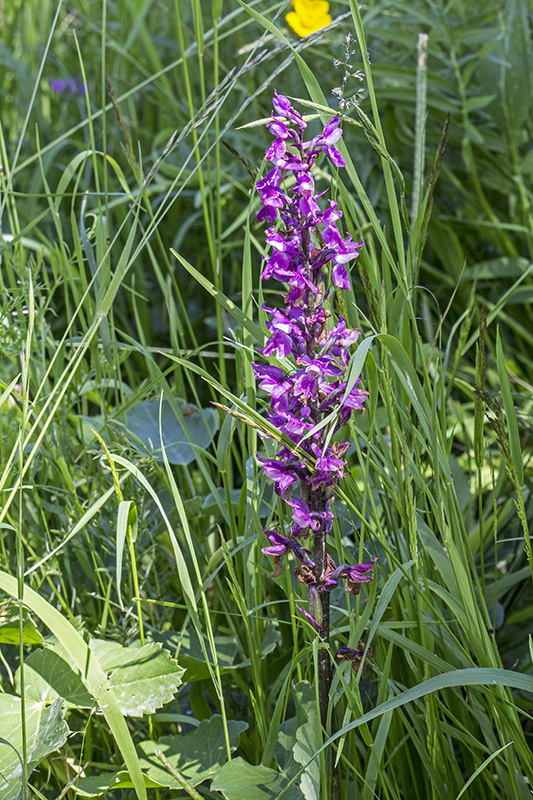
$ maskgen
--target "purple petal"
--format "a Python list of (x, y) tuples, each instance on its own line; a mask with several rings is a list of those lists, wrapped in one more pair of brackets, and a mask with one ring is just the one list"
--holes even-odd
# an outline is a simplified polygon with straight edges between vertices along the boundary
[(322, 628), (318, 624), (314, 618), (308, 612), (302, 608), (296, 605), (297, 610), (302, 614), (311, 625), (318, 633), (322, 633)]
[(333, 266), (332, 271), (332, 280), (335, 286), (342, 289), (346, 290), (350, 290), (350, 283), (348, 274), (346, 269), (343, 264), (340, 264), (336, 262)]
[(326, 150), (327, 155), (335, 166), (340, 168), (345, 166), (345, 161), (341, 154), (335, 147), (329, 146)]
[(281, 331), (276, 331), (269, 339), (266, 346), (262, 349), (262, 355), (267, 356), (274, 354), (279, 358), (285, 358), (289, 356), (292, 351), (292, 341), (291, 337)]
[(329, 122), (325, 126), (322, 138), (326, 145), (332, 145), (336, 143), (342, 136), (342, 131), (339, 127), (339, 119), (336, 117)]

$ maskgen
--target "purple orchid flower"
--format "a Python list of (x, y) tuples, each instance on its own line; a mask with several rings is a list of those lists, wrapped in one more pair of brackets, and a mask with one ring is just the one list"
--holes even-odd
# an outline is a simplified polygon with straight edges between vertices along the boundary
[(343, 564), (336, 568), (329, 576), (322, 586), (324, 590), (329, 591), (337, 587), (341, 578), (346, 580), (345, 586), (348, 594), (359, 594), (362, 583), (370, 583), (373, 579), (373, 567), (377, 560), (373, 556), (371, 561), (358, 565), (353, 565)]
[(284, 537), (275, 530), (265, 531), (265, 533), (271, 542), (271, 546), (261, 549), (264, 554), (280, 557), (290, 551), (294, 553), (295, 557), (299, 559), (302, 563), (312, 567), (314, 564), (311, 558), (311, 554), (297, 542), (291, 539)]

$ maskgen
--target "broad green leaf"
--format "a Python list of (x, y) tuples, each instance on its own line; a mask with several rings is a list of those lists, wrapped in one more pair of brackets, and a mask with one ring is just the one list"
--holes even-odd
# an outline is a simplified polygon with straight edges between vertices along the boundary
[[(62, 614), (28, 586), (24, 586), (24, 603), (54, 634), (68, 653), (69, 659), (84, 676), (85, 683), (103, 714), (115, 739), (123, 759), (133, 778), (136, 793), (140, 800), (147, 800), (145, 785), (132, 739), (116, 698), (104, 672), (95, 658), (91, 658), (89, 647), (77, 630)], [(19, 586), (16, 578), (0, 570), (0, 588), (13, 597), (19, 597)]]
[(95, 640), (91, 648), (96, 655), (104, 670), (110, 670), (109, 680), (123, 714), (130, 716), (140, 716), (154, 713), (157, 708), (172, 700), (182, 681), (184, 670), (157, 642), (151, 642), (141, 647), (133, 645), (126, 647), (119, 645), (120, 651), (115, 650), (113, 659), (109, 657), (109, 643), (102, 640)]
[(300, 789), (293, 785), (288, 786), (288, 780), (272, 769), (262, 766), (252, 766), (239, 757), (225, 764), (219, 772), (211, 785), (211, 789), (222, 793), (225, 800), (272, 800), (281, 792), (286, 789), (283, 795), (284, 800), (302, 800), (303, 796)]
[[(168, 401), (163, 400), (161, 411), (162, 442), (169, 462), (173, 464), (186, 465), (195, 460), (198, 448), (205, 449), (210, 445), (218, 424), (215, 412), (209, 408), (201, 410), (195, 405), (182, 405), (182, 420), (177, 417)], [(157, 461), (163, 462), (159, 422), (160, 401), (144, 401), (133, 406), (127, 413), (127, 428), (146, 448), (150, 452), (154, 454)]]
[[(20, 757), (22, 753), (21, 698), (6, 694), (0, 694), (1, 737), (0, 742), (0, 797), (4, 800), (17, 800), (22, 786), (22, 765)], [(48, 707), (39, 702), (26, 702), (26, 726), (28, 761), (28, 774), (48, 755), (63, 746), (66, 741), (69, 731), (68, 727), (63, 718), (61, 701), (57, 701)]]
[[(209, 719), (203, 720), (196, 729), (185, 735), (164, 736), (157, 742), (149, 741), (141, 743), (141, 765), (146, 775), (152, 780), (165, 785), (173, 786), (177, 783), (154, 753), (159, 748), (164, 756), (189, 784), (195, 786), (203, 781), (216, 775), (227, 760), (225, 737), (222, 716), (216, 715)], [(239, 743), (241, 733), (249, 727), (245, 721), (228, 720), (228, 724), (231, 752), (235, 751)]]
[(296, 716), (285, 721), (280, 725), (274, 752), (276, 762), (284, 776), (291, 778), (299, 771), (300, 767), (295, 758), (294, 748), (297, 744), (297, 731), (310, 720), (311, 715), (316, 722), (316, 695), (314, 687), (308, 681), (300, 681), (293, 685), (291, 694), (296, 710)]
[[(13, 644), (18, 645), (20, 641), (19, 612), (16, 606), (10, 604), (0, 609), (0, 644)], [(24, 645), (39, 645), (43, 643), (43, 638), (28, 614), (24, 610), (23, 627), (23, 634), (22, 636)]]
[(26, 700), (37, 703), (49, 703), (60, 699), (65, 702), (67, 706), (82, 708), (91, 708), (94, 704), (94, 698), (84, 685), (79, 673), (69, 664), (65, 649), (61, 648), (61, 654), (51, 647), (41, 648), (30, 654), (25, 661), (24, 670), (24, 687), (20, 681), (20, 668), (15, 674), (15, 690), (20, 694), (24, 693)]
[[(159, 741), (145, 741), (139, 746), (143, 754), (140, 759), (147, 787), (163, 787), (179, 789), (180, 785), (156, 755), (156, 750), (160, 750), (163, 755), (191, 786), (195, 786), (205, 780), (215, 776), (227, 759), (222, 716), (216, 715), (202, 722), (194, 731), (186, 734), (162, 737)], [(83, 797), (100, 796), (110, 789), (129, 788), (132, 784), (126, 771), (118, 771), (81, 779), (77, 785), (78, 794)], [(248, 727), (247, 723), (229, 720), (228, 725), (231, 752), (235, 751), (238, 746), (241, 733)]]
[[(108, 675), (108, 679), (123, 714), (130, 716), (138, 716), (154, 713), (157, 708), (172, 700), (180, 684), (184, 669), (155, 641), (144, 646), (132, 645), (125, 647), (118, 643), (101, 640), (91, 640), (90, 649), (97, 659), (101, 667)], [(70, 665), (68, 655), (60, 643), (56, 642), (51, 646), (37, 651), (29, 656), (25, 663), (24, 682), (25, 697), (36, 701), (47, 702), (62, 697), (68, 705), (74, 707), (91, 707), (94, 699), (87, 690), (79, 673)], [(16, 672), (17, 688), (20, 692), (20, 674)]]
[[(186, 678), (187, 682), (207, 679), (210, 674), (209, 667), (205, 662), (204, 652), (197, 631), (193, 629), (188, 629), (182, 633), (171, 631), (153, 634), (154, 639), (159, 642), (172, 653), (179, 653), (178, 657), (180, 665), (186, 669)], [(246, 667), (251, 663), (249, 658), (242, 659), (237, 638), (231, 635), (214, 634), (214, 640), (218, 657), (218, 661), (221, 672)], [(265, 657), (277, 647), (279, 631), (277, 624), (269, 623), (266, 628), (261, 647), (261, 657)], [(203, 647), (207, 647), (207, 637)]]
[(319, 750), (320, 746), (319, 728), (316, 710), (313, 710), (311, 719), (299, 728), (296, 733), (296, 742), (293, 749), (294, 758), (297, 763), (304, 765), (308, 765), (301, 776), (300, 781), (300, 788), (306, 800), (320, 800), (320, 761), (317, 759), (312, 760), (315, 753)]

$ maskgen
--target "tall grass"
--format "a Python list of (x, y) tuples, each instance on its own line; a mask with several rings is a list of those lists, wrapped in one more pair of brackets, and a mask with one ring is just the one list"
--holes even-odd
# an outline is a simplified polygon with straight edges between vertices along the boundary
[[(326, 798), (321, 747), (339, 762), (342, 798), (526, 798), (533, 786), (530, 732), (532, 679), (529, 621), (531, 617), (531, 303), (533, 299), (531, 211), (531, 31), (525, 3), (441, 2), (332, 4), (334, 25), (309, 39), (295, 40), (285, 24), (281, 3), (79, 2), (75, 8), (19, 0), (3, 7), (1, 114), (1, 351), (0, 524), (1, 590), (14, 601), (0, 612), (2, 692), (28, 698), (20, 756), (29, 769), (30, 797), (110, 797), (244, 796)], [(332, 693), (338, 731), (332, 738), (318, 727), (314, 687), (317, 641), (294, 610), (305, 598), (289, 570), (269, 580), (261, 529), (277, 506), (267, 481), (258, 477), (253, 455), (270, 447), (257, 433), (265, 400), (255, 389), (251, 363), (264, 340), (263, 300), (271, 298), (258, 280), (263, 244), (253, 184), (269, 135), (253, 122), (268, 117), (273, 87), (302, 101), (301, 111), (324, 117), (342, 77), (332, 66), (348, 31), (356, 38), (365, 99), (346, 113), (343, 141), (347, 169), (333, 178), (348, 230), (365, 242), (346, 302), (346, 319), (370, 341), (362, 376), (370, 394), (366, 412), (350, 426), (350, 474), (338, 492), (332, 553), (340, 563), (376, 554), (376, 583), (355, 599), (332, 595), (332, 650), (363, 642), (365, 669), (337, 668)], [(154, 714), (123, 722), (110, 670), (83, 667), (93, 638), (121, 644), (161, 642), (187, 671), (176, 699)], [(67, 722), (76, 735), (32, 761), (32, 693), (22, 664), (50, 632), (84, 679), (93, 705), (66, 703)], [(170, 736), (183, 736), (220, 714), (221, 759), (206, 779), (195, 784), (182, 760), (158, 770), (147, 755)], [(192, 460), (173, 458), (165, 432), (166, 410), (191, 440)], [(153, 419), (154, 447), (134, 434), (133, 421), (143, 400), (161, 404)], [(85, 82), (83, 95), (54, 95), (49, 81), (76, 76)], [(416, 71), (418, 33), (427, 33), (427, 95)], [(233, 407), (246, 421), (218, 412), (217, 429), (209, 425), (213, 401)], [(207, 440), (200, 445), (187, 421), (204, 418)], [(425, 102), (425, 149), (415, 117)], [(10, 748), (0, 740), (0, 760)]]

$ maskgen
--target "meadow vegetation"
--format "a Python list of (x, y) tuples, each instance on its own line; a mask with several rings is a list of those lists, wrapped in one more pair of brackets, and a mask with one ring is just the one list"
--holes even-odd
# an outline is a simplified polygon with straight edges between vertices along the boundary
[[(330, 0), (331, 25), (302, 39), (286, 24), (287, 3), (258, 0), (78, 0), (0, 1), (0, 410), (0, 795), (4, 800), (100, 797), (115, 800), (176, 798), (330, 800), (329, 768), (337, 762), (341, 800), (527, 800), (533, 791), (532, 498), (533, 329), (533, 176), (531, 18), (525, 0), (373, 0), (359, 9), (353, 0)], [(266, 340), (264, 302), (275, 303), (279, 290), (259, 280), (265, 247), (255, 180), (269, 169), (262, 157), (272, 138), (266, 128), (275, 88), (308, 117), (314, 133), (335, 114), (342, 116), (344, 170), (318, 163), (320, 189), (332, 191), (343, 211), (344, 229), (365, 243), (350, 273), (351, 290), (328, 300), (361, 333), (358, 346), (366, 406), (341, 433), (350, 443), (348, 473), (337, 490), (330, 552), (338, 564), (377, 560), (374, 580), (354, 596), (331, 593), (331, 656), (342, 647), (360, 648), (358, 663), (337, 663), (330, 690), (334, 727), (321, 728), (316, 683), (320, 639), (296, 609), (308, 601), (285, 556), (282, 573), (272, 578), (263, 530), (275, 515), (289, 516), (254, 457), (273, 455), (274, 445), (259, 435), (267, 400), (251, 368)], [(349, 68), (344, 63), (347, 34), (355, 39)], [(339, 87), (351, 102), (339, 111)]]

